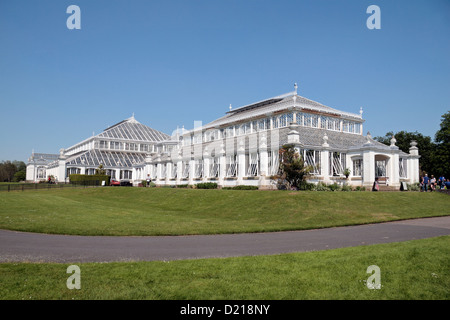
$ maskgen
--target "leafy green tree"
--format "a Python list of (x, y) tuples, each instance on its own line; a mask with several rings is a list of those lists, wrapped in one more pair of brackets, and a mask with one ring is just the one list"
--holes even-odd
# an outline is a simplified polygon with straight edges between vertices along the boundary
[(305, 164), (303, 157), (299, 155), (295, 148), (291, 143), (287, 145), (283, 145), (279, 152), (279, 173), (277, 177), (279, 186), (282, 185), (286, 186), (288, 188), (292, 188), (301, 189), (302, 185), (306, 183), (305, 179), (314, 168)]
[(440, 129), (436, 132), (435, 137), (436, 148), (435, 152), (434, 163), (435, 175), (439, 176), (444, 175), (445, 178), (450, 179), (450, 110), (441, 116), (441, 120)]
[(5, 182), (9, 182), (13, 181), (14, 175), (17, 171), (17, 167), (10, 161), (2, 161), (0, 164), (0, 181)]
[(13, 181), (18, 182), (27, 180), (26, 179), (26, 171), (20, 170), (22, 171), (17, 171), (14, 175)]

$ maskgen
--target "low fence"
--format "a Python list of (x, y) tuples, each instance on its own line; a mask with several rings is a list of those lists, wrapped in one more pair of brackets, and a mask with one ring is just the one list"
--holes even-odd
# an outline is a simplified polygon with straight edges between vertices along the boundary
[(77, 181), (70, 183), (37, 183), (15, 183), (8, 184), (10, 183), (0, 183), (0, 192), (2, 191), (6, 192), (17, 191), (43, 190), (50, 190), (68, 188), (80, 188), (97, 187), (102, 186), (102, 181)]

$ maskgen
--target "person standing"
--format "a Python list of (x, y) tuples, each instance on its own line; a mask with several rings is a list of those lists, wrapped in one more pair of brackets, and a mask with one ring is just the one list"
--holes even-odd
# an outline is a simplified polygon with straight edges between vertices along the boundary
[(150, 174), (148, 174), (147, 177), (146, 181), (147, 183), (147, 187), (150, 187), (151, 181)]
[(438, 180), (438, 183), (440, 187), (440, 189), (444, 189), (445, 185), (445, 177), (442, 175), (441, 175)]
[(434, 176), (435, 175), (431, 175), (430, 184), (430, 191), (434, 191), (436, 186), (436, 180)]
[(378, 177), (377, 179), (376, 177), (373, 185), (372, 190), (373, 191), (379, 191)]
[(429, 182), (429, 178), (427, 174), (426, 173), (423, 179), (423, 189), (426, 193), (427, 191)]

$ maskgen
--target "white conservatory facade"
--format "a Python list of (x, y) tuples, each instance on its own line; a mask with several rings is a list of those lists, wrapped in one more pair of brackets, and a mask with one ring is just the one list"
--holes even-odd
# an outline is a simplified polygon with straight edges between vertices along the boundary
[[(43, 173), (54, 176), (60, 181), (66, 181), (71, 173), (93, 174), (101, 163), (112, 178), (132, 181), (135, 186), (149, 175), (156, 185), (173, 185), (196, 184), (202, 182), (216, 182), (220, 187), (242, 185), (253, 185), (263, 189), (277, 188), (273, 176), (277, 174), (279, 163), (279, 149), (286, 144), (293, 144), (308, 165), (312, 165), (314, 169), (308, 180), (312, 182), (347, 184), (371, 187), (376, 178), (381, 183), (398, 188), (401, 182), (414, 183), (419, 181), (419, 157), (418, 149), (413, 141), (409, 153), (401, 152), (392, 139), (390, 146), (377, 142), (368, 134), (364, 137), (362, 111), (357, 114), (341, 111), (321, 104), (298, 95), (296, 85), (295, 91), (230, 110), (222, 117), (207, 124), (196, 123), (193, 130), (178, 130), (171, 136), (141, 124), (132, 117), (106, 129), (101, 133), (66, 149), (61, 149), (59, 155), (51, 155), (50, 160), (38, 162), (34, 154), (30, 157), (27, 168), (27, 180), (39, 181)], [(346, 168), (351, 172), (347, 179), (343, 173)]]

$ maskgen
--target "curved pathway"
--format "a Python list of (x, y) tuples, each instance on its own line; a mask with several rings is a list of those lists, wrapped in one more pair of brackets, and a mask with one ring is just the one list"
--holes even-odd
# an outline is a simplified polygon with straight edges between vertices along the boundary
[(320, 250), (420, 239), (445, 235), (450, 235), (450, 216), (442, 217), (407, 220), (366, 225), (298, 231), (240, 234), (185, 236), (157, 236), (137, 237), (85, 236), (55, 235), (0, 230), (0, 262), (54, 262), (59, 263), (133, 261), (171, 260), (240, 256), (265, 255)]

